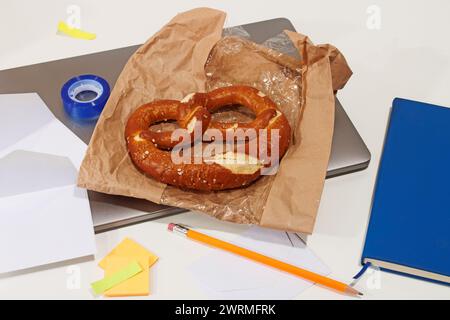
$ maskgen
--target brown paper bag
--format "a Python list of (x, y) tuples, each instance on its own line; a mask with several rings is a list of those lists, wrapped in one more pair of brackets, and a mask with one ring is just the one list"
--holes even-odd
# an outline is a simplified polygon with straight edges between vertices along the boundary
[[(217, 10), (200, 8), (178, 15), (140, 48), (129, 60), (119, 78), (108, 102), (99, 120), (80, 170), (78, 185), (94, 191), (146, 199), (150, 201), (202, 211), (223, 220), (307, 233), (312, 233), (322, 191), (330, 153), (334, 121), (334, 91), (343, 87), (351, 74), (343, 56), (332, 46), (315, 46), (304, 36), (291, 32), (287, 33), (302, 56), (301, 63), (276, 52), (250, 44), (255, 53), (268, 61), (266, 67), (278, 73), (278, 68), (293, 77), (285, 77), (291, 84), (282, 82), (290, 92), (291, 101), (277, 101), (277, 95), (270, 95), (280, 107), (295, 111), (289, 117), (294, 133), (294, 143), (281, 163), (277, 176), (263, 177), (249, 188), (213, 193), (203, 193), (181, 190), (164, 185), (141, 174), (133, 165), (127, 153), (124, 136), (124, 128), (129, 115), (142, 104), (157, 99), (180, 99), (192, 92), (201, 92), (220, 84), (206, 75), (212, 72), (205, 72), (205, 65), (210, 53), (221, 38), (225, 14)], [(249, 75), (248, 79), (227, 79), (233, 83), (246, 83), (260, 88), (261, 84)], [(223, 77), (234, 73), (231, 67), (218, 73)], [(250, 67), (256, 70), (264, 65), (256, 63)]]

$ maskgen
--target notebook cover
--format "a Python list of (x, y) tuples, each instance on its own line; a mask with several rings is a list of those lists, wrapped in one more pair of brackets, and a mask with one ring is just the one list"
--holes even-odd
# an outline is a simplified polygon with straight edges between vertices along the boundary
[(376, 184), (371, 216), (362, 259), (375, 259), (443, 275), (450, 276), (450, 109), (433, 105), (402, 99), (394, 99), (390, 122)]

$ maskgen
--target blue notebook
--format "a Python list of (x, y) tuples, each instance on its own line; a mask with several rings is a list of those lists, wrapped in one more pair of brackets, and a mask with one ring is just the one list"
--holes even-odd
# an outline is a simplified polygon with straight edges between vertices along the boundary
[(394, 99), (390, 121), (374, 194), (371, 216), (362, 258), (363, 264), (370, 263), (383, 269), (443, 283), (450, 284), (450, 109), (428, 104), (401, 99)]

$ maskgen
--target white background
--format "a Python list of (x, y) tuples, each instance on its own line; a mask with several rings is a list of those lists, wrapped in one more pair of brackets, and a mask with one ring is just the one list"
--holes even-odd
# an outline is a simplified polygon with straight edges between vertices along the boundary
[[(324, 192), (314, 235), (309, 237), (308, 244), (331, 269), (335, 278), (348, 281), (358, 268), (367, 225), (373, 187), (383, 142), (389, 109), (393, 98), (397, 96), (450, 106), (450, 43), (448, 39), (450, 4), (448, 0), (408, 1), (345, 0), (341, 1), (241, 1), (232, 0), (222, 1), (135, 1), (87, 1), (73, 0), (44, 1), (2, 0), (0, 4), (0, 69), (4, 69), (142, 43), (178, 12), (200, 6), (209, 6), (228, 12), (226, 25), (231, 26), (279, 17), (288, 17), (300, 32), (308, 35), (316, 43), (333, 43), (344, 53), (355, 74), (348, 85), (338, 96), (373, 154), (372, 162), (368, 170), (327, 181)], [(131, 237), (159, 255), (161, 259), (152, 271), (152, 298), (207, 298), (185, 270), (186, 265), (207, 251), (199, 245), (165, 232), (165, 224), (170, 221), (183, 222), (196, 227), (216, 229), (226, 232), (237, 232), (245, 228), (215, 221), (202, 215), (189, 213), (174, 217), (97, 235), (98, 259), (105, 255), (114, 245), (126, 236)], [(101, 272), (94, 261), (78, 263), (72, 269), (66, 264), (59, 267), (11, 277), (0, 277), (0, 298), (92, 298), (88, 290), (89, 283), (101, 277)], [(381, 289), (367, 290), (365, 299), (386, 298), (450, 298), (450, 291), (448, 287), (385, 273), (381, 274)], [(81, 7), (82, 29), (98, 34), (95, 41), (76, 40), (56, 35), (57, 21), (67, 19), (66, 7), (72, 3)], [(347, 299), (320, 287), (312, 287), (297, 298), (302, 299)], [(381, 10), (380, 29), (371, 29), (366, 26), (370, 15), (366, 12), (372, 4)], [(78, 274), (81, 287), (77, 289)], [(421, 241), (419, 236), (412, 241)]]

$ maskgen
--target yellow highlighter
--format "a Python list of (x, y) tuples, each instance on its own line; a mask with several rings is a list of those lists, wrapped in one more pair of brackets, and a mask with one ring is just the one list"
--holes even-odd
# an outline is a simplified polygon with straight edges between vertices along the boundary
[(96, 34), (87, 32), (80, 29), (74, 28), (71, 27), (61, 20), (58, 24), (58, 32), (60, 32), (64, 34), (73, 38), (88, 40), (93, 40), (96, 38)]

